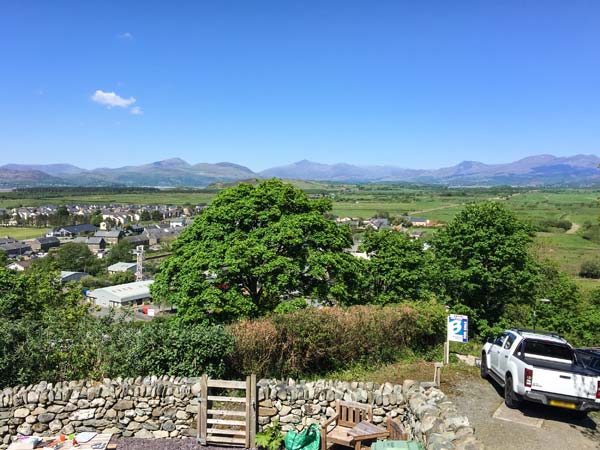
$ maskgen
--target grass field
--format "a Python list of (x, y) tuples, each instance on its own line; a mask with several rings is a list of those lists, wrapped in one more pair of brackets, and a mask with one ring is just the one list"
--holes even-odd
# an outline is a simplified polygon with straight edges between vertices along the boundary
[(533, 249), (538, 256), (555, 261), (559, 264), (562, 270), (572, 275), (577, 275), (580, 268), (581, 262), (587, 259), (598, 258), (600, 255), (600, 245), (594, 243), (586, 240), (576, 234), (554, 233), (538, 233)]
[(0, 237), (10, 237), (17, 240), (21, 240), (35, 238), (43, 236), (49, 231), (49, 229), (41, 228), (14, 227), (13, 227), (0, 227)]

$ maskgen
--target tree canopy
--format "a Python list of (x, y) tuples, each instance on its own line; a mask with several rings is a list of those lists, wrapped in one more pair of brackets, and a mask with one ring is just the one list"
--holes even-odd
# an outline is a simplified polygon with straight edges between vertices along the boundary
[(425, 252), (423, 241), (411, 239), (405, 232), (389, 230), (383, 230), (376, 232), (368, 232), (365, 237), (362, 248), (370, 257), (367, 267), (368, 292), (371, 294), (373, 302), (381, 304), (396, 303), (405, 300), (416, 300), (429, 298), (431, 294), (429, 283), (431, 278), (431, 257), (430, 252)]
[(61, 270), (72, 271), (83, 271), (91, 274), (95, 274), (101, 270), (101, 263), (90, 250), (86, 244), (82, 243), (67, 243), (60, 246), (57, 252), (57, 263)]
[(360, 264), (354, 257), (342, 251), (353, 244), (349, 229), (337, 225), (323, 216), (332, 207), (328, 199), (310, 200), (304, 192), (280, 180), (272, 179), (256, 184), (243, 184), (220, 192), (209, 207), (181, 235), (172, 246), (173, 254), (163, 265), (152, 287), (153, 297), (177, 305), (180, 316), (187, 320), (227, 321), (240, 317), (254, 316), (273, 310), (284, 298), (305, 296), (323, 302), (334, 300), (351, 302), (356, 294), (356, 274)]
[(496, 202), (484, 202), (476, 204), (469, 204), (443, 229), (438, 232), (432, 242), (437, 263), (436, 278), (439, 292), (447, 296), (449, 305), (467, 307), (465, 311), (470, 313), (479, 327), (494, 323), (500, 318), (509, 304), (528, 302), (532, 301), (535, 287), (538, 277), (538, 264), (529, 253), (529, 245), (532, 241), (532, 230), (503, 205)]

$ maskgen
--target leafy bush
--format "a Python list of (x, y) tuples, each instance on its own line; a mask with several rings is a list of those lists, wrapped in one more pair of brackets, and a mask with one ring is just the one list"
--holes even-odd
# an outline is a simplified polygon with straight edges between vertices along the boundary
[(589, 224), (586, 226), (584, 226), (584, 229), (581, 235), (585, 239), (596, 243), (600, 243), (600, 225), (595, 225)]
[(535, 227), (538, 232), (539, 231), (549, 232), (558, 230), (563, 232), (568, 230), (572, 227), (572, 223), (568, 220), (564, 219), (546, 219), (538, 221)]
[(234, 357), (228, 362), (233, 370), (240, 374), (254, 372), (262, 376), (295, 376), (320, 374), (350, 366), (359, 362), (370, 363), (381, 363), (393, 361), (408, 353), (428, 351), (442, 341), (445, 319), (445, 308), (437, 302), (415, 304), (409, 303), (390, 306), (357, 306), (346, 308), (333, 307), (320, 309), (310, 308), (251, 321), (246, 320), (233, 324), (229, 328), (235, 339)]
[(306, 309), (308, 306), (306, 299), (302, 298), (296, 298), (290, 300), (281, 302), (275, 307), (274, 312), (277, 313), (288, 313), (302, 309)]
[(196, 376), (204, 372), (213, 377), (223, 376), (225, 372), (225, 358), (229, 357), (233, 348), (233, 338), (222, 326), (192, 325), (184, 325), (176, 321), (164, 321), (156, 320), (140, 328), (137, 340), (131, 348), (133, 364), (128, 368), (127, 372), (139, 374), (164, 374), (184, 376)]
[(579, 276), (586, 278), (591, 278), (596, 279), (600, 278), (600, 260), (586, 260), (582, 262), (579, 273)]
[(256, 434), (256, 444), (259, 449), (268, 450), (277, 450), (283, 447), (284, 439), (285, 439), (280, 426), (279, 422), (276, 421), (272, 426), (266, 427), (264, 431)]

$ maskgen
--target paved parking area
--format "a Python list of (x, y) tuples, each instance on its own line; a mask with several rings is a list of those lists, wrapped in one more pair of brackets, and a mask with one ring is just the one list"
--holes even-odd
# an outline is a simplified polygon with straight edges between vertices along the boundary
[(563, 450), (567, 448), (575, 450), (600, 450), (600, 416), (593, 414), (583, 419), (574, 419), (570, 411), (533, 404), (529, 404), (518, 410), (510, 410), (503, 405), (502, 390), (492, 382), (480, 379), (470, 379), (457, 385), (450, 396), (460, 413), (467, 416), (474, 427), (477, 438), (481, 440), (488, 450)]

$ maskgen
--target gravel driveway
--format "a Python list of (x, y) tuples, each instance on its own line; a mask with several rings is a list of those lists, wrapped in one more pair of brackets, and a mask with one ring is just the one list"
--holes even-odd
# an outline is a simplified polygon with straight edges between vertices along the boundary
[[(540, 405), (528, 404), (512, 415), (516, 417), (514, 421), (502, 420), (492, 417), (503, 401), (502, 390), (493, 382), (471, 377), (455, 385), (453, 391), (449, 396), (461, 414), (466, 415), (475, 428), (476, 437), (485, 445), (487, 450), (561, 450), (568, 449), (577, 450), (600, 449), (600, 417), (595, 413), (584, 419), (579, 420), (572, 418), (569, 411)], [(539, 427), (519, 423), (519, 418), (537, 418), (542, 420), (538, 422)]]

